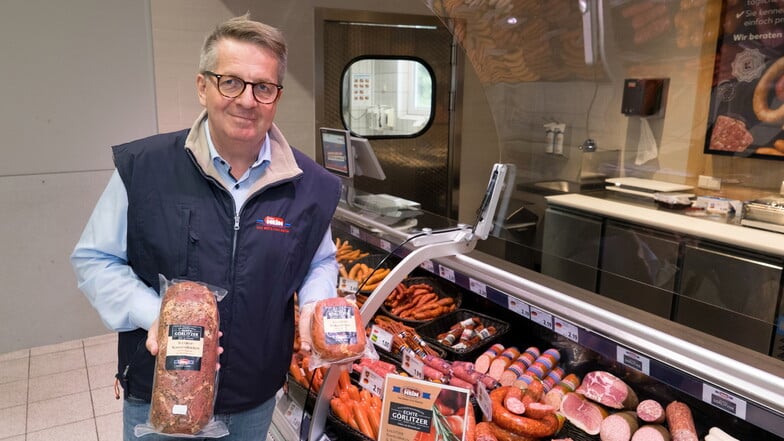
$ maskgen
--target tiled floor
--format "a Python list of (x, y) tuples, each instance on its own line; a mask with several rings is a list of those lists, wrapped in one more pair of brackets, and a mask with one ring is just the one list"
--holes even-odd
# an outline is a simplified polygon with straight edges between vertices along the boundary
[(17, 351), (0, 355), (0, 441), (122, 441), (122, 401), (114, 398), (114, 376), (116, 369), (116, 334), (108, 334), (81, 340)]

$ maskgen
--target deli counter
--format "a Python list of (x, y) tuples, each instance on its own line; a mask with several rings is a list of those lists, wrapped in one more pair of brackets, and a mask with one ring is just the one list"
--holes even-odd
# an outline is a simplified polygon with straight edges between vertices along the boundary
[[(467, 253), (426, 260), (416, 269), (459, 291), (462, 297), (462, 307), (511, 324), (502, 343), (523, 346), (534, 344), (555, 347), (561, 352), (564, 366), (579, 374), (594, 369), (606, 370), (625, 380), (643, 398), (685, 402), (692, 408), (700, 440), (715, 426), (741, 440), (784, 439), (784, 362), (643, 310), (551, 277), (481, 251), (474, 250)], [(398, 262), (414, 251), (410, 245), (399, 246), (414, 234), (455, 227), (454, 222), (426, 213), (419, 214), (415, 227), (406, 227), (378, 221), (373, 214), (341, 203), (333, 219), (333, 236), (379, 255), (392, 253)], [(308, 420), (313, 405), (282, 392), (270, 437), (288, 440), (302, 429), (301, 423)], [(557, 438), (600, 439), (580, 432), (567, 422)], [(344, 439), (346, 427), (336, 427), (328, 421), (324, 438)]]

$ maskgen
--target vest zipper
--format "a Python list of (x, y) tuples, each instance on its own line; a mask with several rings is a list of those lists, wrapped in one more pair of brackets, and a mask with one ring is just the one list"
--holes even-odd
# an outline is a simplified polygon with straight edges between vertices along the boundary
[(234, 260), (236, 256), (237, 242), (237, 238), (240, 227), (240, 217), (239, 213), (235, 213), (234, 218), (234, 224), (233, 229), (234, 229), (232, 249), (232, 269), (234, 265)]

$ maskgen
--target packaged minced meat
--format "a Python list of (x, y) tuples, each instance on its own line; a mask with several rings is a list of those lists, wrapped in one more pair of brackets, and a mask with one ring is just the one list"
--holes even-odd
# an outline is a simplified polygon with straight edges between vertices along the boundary
[(217, 390), (219, 331), (219, 319), (217, 301), (223, 298), (227, 292), (198, 282), (179, 280), (168, 281), (161, 276), (162, 301), (158, 325), (158, 351), (154, 376), (150, 411), (148, 423), (135, 426), (135, 436), (155, 433), (183, 437), (220, 437), (228, 434), (227, 425), (214, 419), (213, 410)]

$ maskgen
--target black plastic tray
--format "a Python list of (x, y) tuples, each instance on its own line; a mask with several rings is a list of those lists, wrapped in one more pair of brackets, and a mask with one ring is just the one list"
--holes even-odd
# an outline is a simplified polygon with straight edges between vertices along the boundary
[[(485, 350), (493, 344), (500, 340), (509, 330), (509, 323), (468, 309), (458, 309), (454, 311), (418, 327), (416, 329), (419, 335), (434, 346), (444, 349), (450, 358), (463, 361), (469, 360), (474, 361)], [(438, 342), (438, 335), (448, 331), (454, 324), (473, 317), (478, 317), (485, 327), (493, 326), (497, 332), (475, 346), (463, 349), (451, 347)]]
[[(434, 278), (425, 276), (407, 277), (402, 282), (406, 287), (416, 284), (425, 283), (429, 285), (433, 288), (433, 292), (437, 294), (441, 298), (449, 297), (453, 298), (456, 310), (459, 309), (462, 302), (462, 295), (458, 289), (445, 289), (442, 283)], [(430, 322), (439, 318), (424, 320), (417, 320), (400, 317), (392, 313), (390, 309), (383, 303), (379, 310), (384, 314), (410, 327), (415, 327)]]

